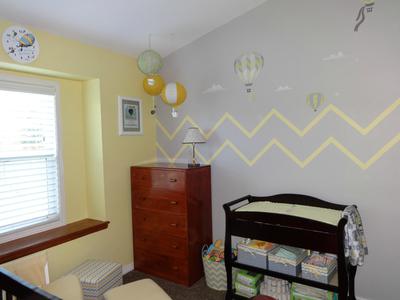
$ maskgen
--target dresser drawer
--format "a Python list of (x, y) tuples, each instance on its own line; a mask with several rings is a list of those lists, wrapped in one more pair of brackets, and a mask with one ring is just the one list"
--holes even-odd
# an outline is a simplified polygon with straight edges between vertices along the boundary
[(187, 231), (186, 216), (182, 215), (173, 214), (156, 212), (140, 209), (133, 209), (133, 215), (134, 225), (135, 231), (140, 230), (169, 234), (174, 236), (183, 237), (187, 237)]
[(131, 168), (131, 178), (133, 186), (139, 186), (148, 188), (152, 188), (167, 189), (167, 190), (183, 192), (185, 191), (185, 173), (180, 171), (172, 170), (153, 169), (145, 168)]
[(165, 212), (184, 214), (186, 213), (186, 197), (182, 194), (164, 191), (139, 189), (139, 190), (132, 191), (133, 208), (157, 210)]
[(134, 246), (138, 248), (160, 254), (171, 256), (178, 257), (182, 260), (186, 259), (188, 255), (188, 246), (187, 239), (173, 236), (161, 233), (152, 232), (148, 232), (143, 230), (134, 230)]
[(165, 278), (177, 282), (182, 283), (186, 283), (188, 275), (188, 267), (187, 262), (181, 259), (165, 255), (161, 255), (155, 254), (151, 252), (140, 249), (135, 247), (134, 257), (134, 261), (135, 269), (140, 271)]

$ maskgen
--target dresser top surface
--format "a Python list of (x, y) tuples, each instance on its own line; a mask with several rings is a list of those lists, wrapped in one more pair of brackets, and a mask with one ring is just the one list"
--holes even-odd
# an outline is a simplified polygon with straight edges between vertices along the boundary
[(167, 163), (160, 162), (156, 163), (153, 163), (137, 165), (133, 166), (136, 168), (138, 167), (141, 168), (152, 168), (171, 169), (177, 169), (188, 170), (202, 168), (210, 167), (210, 165), (205, 165), (203, 164), (197, 167), (191, 167), (187, 165), (189, 164), (179, 163)]

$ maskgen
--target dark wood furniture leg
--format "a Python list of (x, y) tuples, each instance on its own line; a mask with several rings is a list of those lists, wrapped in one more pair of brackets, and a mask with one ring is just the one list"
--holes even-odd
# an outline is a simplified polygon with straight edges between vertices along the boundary
[(227, 291), (225, 297), (226, 300), (231, 300), (233, 296), (232, 277), (232, 248), (231, 250), (232, 244), (230, 225), (229, 214), (228, 212), (226, 215), (226, 232), (225, 241), (224, 252), (225, 264), (227, 279)]
[(349, 277), (347, 271), (348, 271), (347, 264), (348, 263), (345, 257), (344, 250), (344, 227), (348, 220), (342, 219), (339, 221), (338, 228), (338, 261), (337, 265), (338, 269), (338, 274), (339, 300), (347, 300), (348, 292), (348, 287)]
[(356, 300), (355, 293), (355, 279), (357, 268), (357, 266), (352, 266), (350, 263), (348, 266), (349, 284), (349, 300)]

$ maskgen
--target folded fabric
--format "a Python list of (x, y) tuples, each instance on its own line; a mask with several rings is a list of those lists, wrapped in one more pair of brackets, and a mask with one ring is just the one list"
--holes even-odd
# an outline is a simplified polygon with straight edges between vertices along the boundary
[(281, 246), (277, 252), (275, 254), (276, 256), (287, 259), (292, 260), (296, 260), (296, 259), (304, 254), (304, 249), (297, 248), (295, 247), (285, 246)]
[(343, 217), (347, 218), (347, 223), (345, 226), (345, 235), (344, 244), (345, 256), (349, 258), (351, 265), (356, 266), (362, 266), (364, 262), (365, 255), (369, 254), (365, 236), (361, 218), (361, 217), (355, 205), (346, 207), (342, 214)]
[(274, 244), (269, 242), (257, 240), (249, 240), (251, 241), (246, 241), (245, 245), (250, 248), (258, 249), (263, 250), (271, 250), (274, 246)]
[(317, 252), (313, 252), (311, 256), (306, 259), (302, 262), (302, 271), (304, 272), (308, 272), (317, 275), (327, 276), (336, 268), (337, 262), (336, 256), (333, 255), (321, 254)]

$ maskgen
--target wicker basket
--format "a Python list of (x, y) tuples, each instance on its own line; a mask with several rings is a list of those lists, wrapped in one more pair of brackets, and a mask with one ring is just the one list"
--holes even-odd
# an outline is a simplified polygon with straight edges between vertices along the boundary
[(220, 262), (213, 262), (207, 259), (206, 256), (208, 247), (204, 245), (202, 252), (202, 257), (205, 276), (207, 286), (213, 289), (221, 291), (226, 291), (227, 289), (227, 282), (226, 275), (225, 264)]

